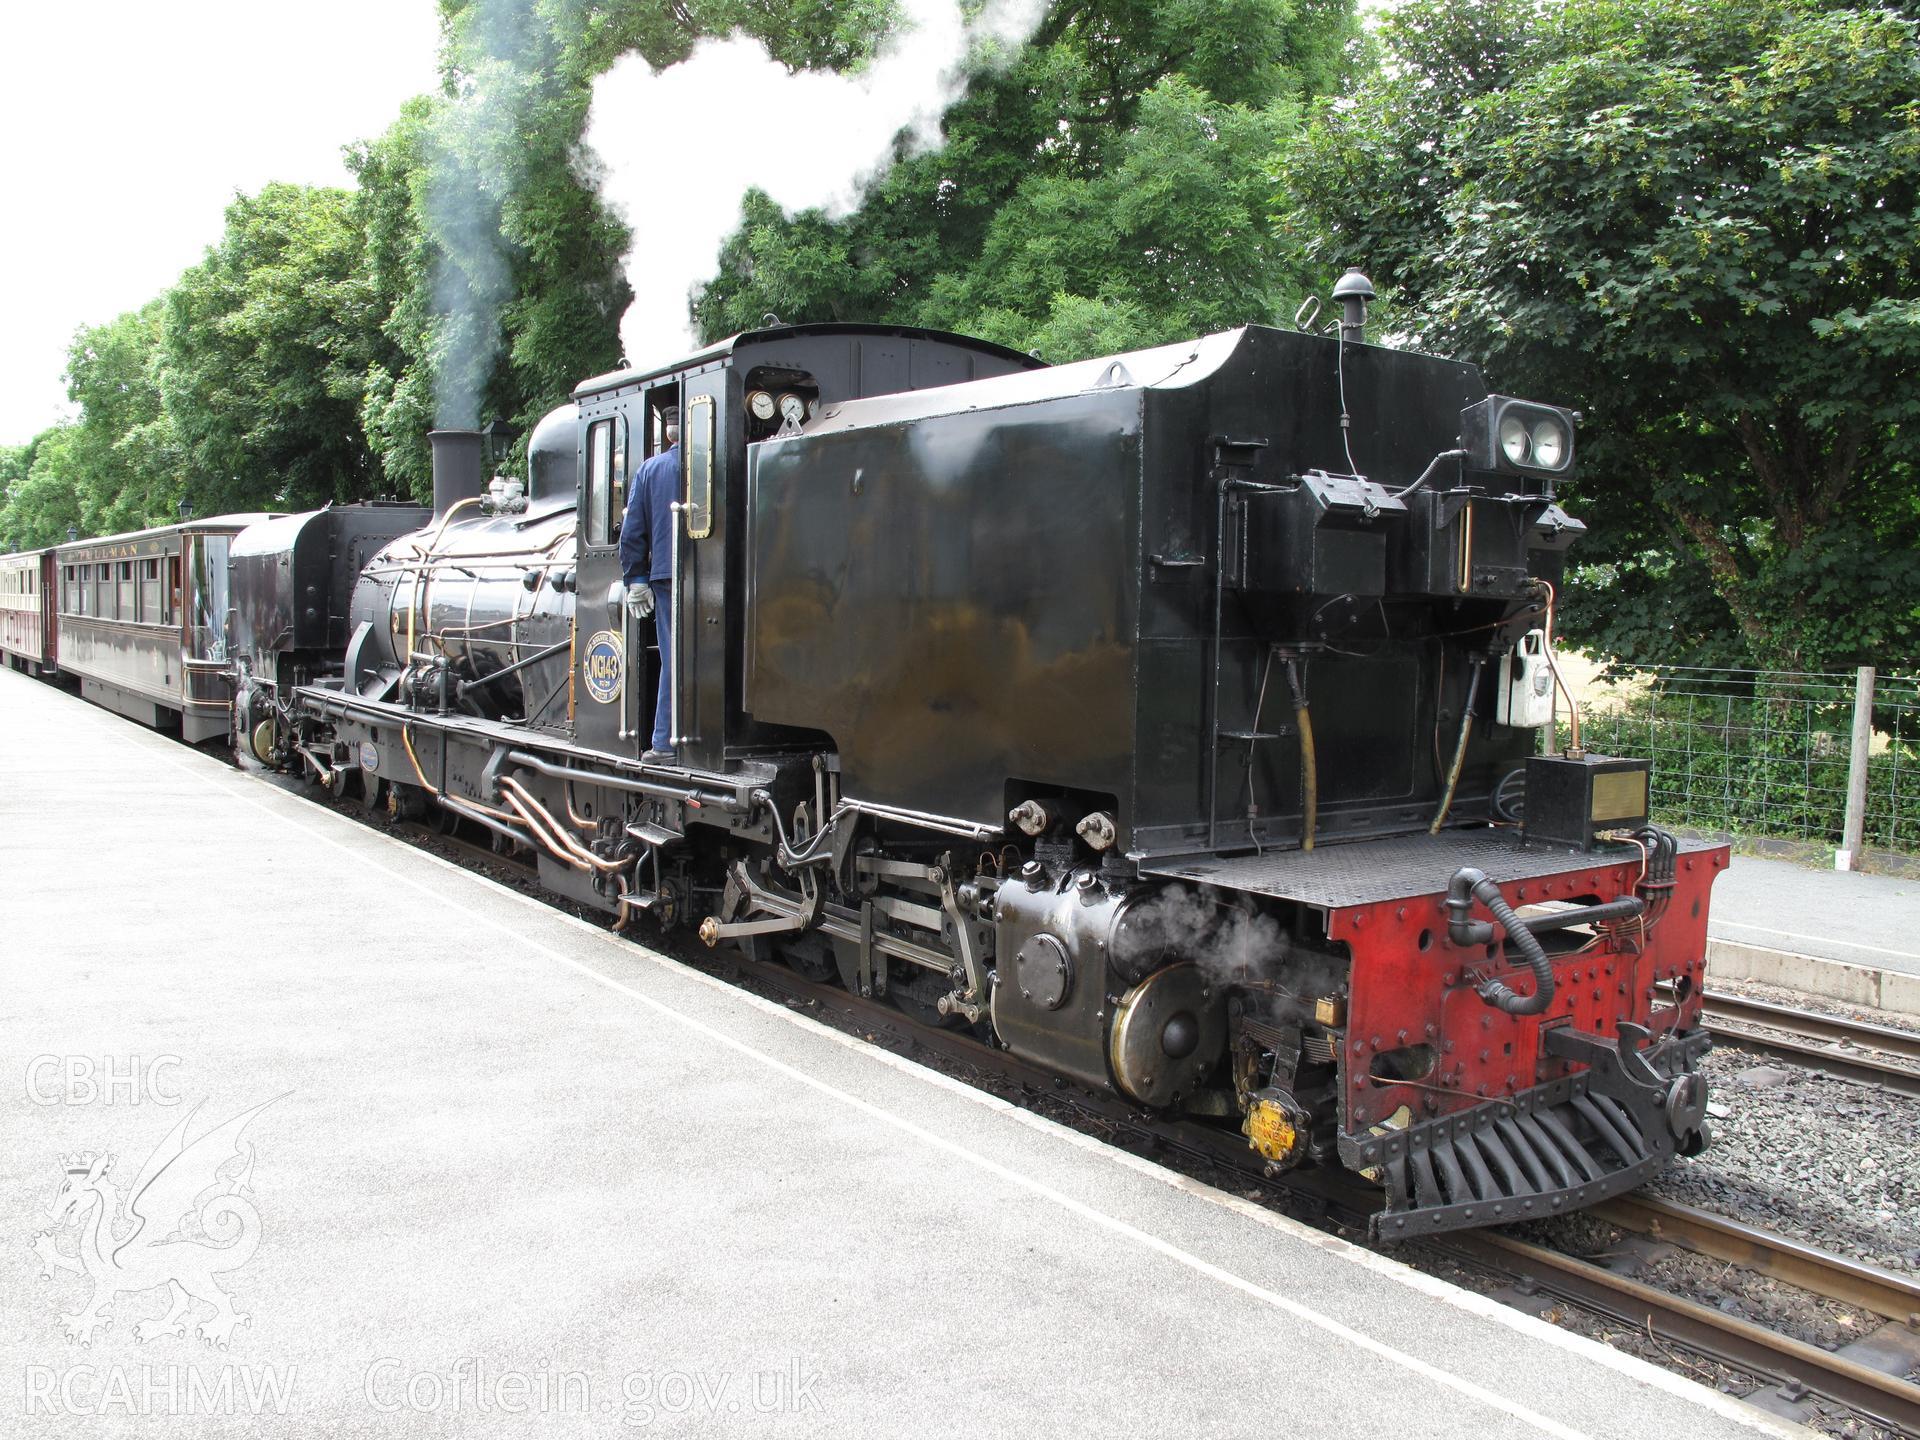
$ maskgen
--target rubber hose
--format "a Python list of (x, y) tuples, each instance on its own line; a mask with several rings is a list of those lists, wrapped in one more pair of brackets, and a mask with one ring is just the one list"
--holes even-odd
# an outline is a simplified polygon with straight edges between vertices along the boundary
[(1529, 1016), (1545, 1012), (1555, 993), (1555, 978), (1549, 958), (1540, 943), (1504, 898), (1496, 884), (1477, 871), (1462, 871), (1461, 876), (1471, 875), (1470, 891), (1505, 929), (1508, 939), (1517, 947), (1537, 980), (1533, 994), (1522, 996), (1501, 981), (1489, 980), (1477, 990), (1483, 1000), (1510, 1015)]

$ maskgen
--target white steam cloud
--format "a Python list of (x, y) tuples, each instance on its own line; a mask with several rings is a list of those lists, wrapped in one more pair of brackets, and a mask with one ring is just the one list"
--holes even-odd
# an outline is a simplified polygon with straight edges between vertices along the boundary
[[(637, 54), (622, 58), (595, 86), (583, 165), (634, 231), (626, 271), (636, 298), (621, 323), (622, 342), (630, 361), (643, 362), (691, 347), (688, 309), (691, 290), (711, 276), (721, 245), (740, 220), (740, 202), (750, 187), (762, 190), (788, 213), (814, 208), (842, 216), (858, 204), (862, 191), (886, 172), (902, 131), (914, 150), (937, 145), (939, 117), (965, 90), (969, 56), (1004, 59), (1025, 42), (1045, 12), (1047, 0), (991, 0), (970, 23), (955, 0), (902, 0), (902, 25), (858, 73), (790, 72), (754, 40), (738, 36), (701, 42), (687, 60), (655, 74)], [(714, 122), (730, 113), (748, 118), (751, 129), (729, 136)], [(704, 147), (689, 141), (717, 133), (719, 143)]]
[(457, 98), (437, 110), (426, 139), (431, 167), (426, 219), (437, 246), (432, 274), (435, 323), (435, 422), (444, 429), (477, 427), (485, 390), (502, 344), (502, 310), (513, 296), (512, 247), (500, 228), (503, 201), (519, 189), (526, 169), (520, 134), (538, 89), (524, 57), (522, 0), (482, 0), (462, 13), (456, 38), (465, 78)]

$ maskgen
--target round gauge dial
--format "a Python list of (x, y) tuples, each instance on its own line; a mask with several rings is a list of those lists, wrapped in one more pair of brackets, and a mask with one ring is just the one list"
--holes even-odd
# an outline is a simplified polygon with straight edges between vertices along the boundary
[(782, 419), (789, 424), (798, 425), (805, 420), (807, 413), (807, 406), (804, 398), (797, 394), (789, 392), (779, 396), (779, 409)]
[(776, 413), (776, 404), (773, 394), (763, 390), (754, 390), (747, 395), (746, 402), (752, 415), (761, 421), (771, 420)]

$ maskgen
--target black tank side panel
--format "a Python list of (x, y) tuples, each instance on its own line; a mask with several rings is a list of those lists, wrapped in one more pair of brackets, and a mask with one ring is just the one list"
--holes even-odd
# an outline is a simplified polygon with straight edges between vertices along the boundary
[(1110, 793), (1124, 791), (1132, 767), (1140, 435), (1140, 393), (1120, 390), (757, 446), (753, 476), (746, 707), (756, 721), (825, 731), (836, 742), (849, 798), (997, 825), (1004, 821), (1005, 781), (1015, 777)]

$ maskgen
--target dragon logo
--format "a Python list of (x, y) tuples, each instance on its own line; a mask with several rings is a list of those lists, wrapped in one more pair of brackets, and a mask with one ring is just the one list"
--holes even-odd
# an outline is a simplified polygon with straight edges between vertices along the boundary
[[(226, 1349), (236, 1327), (250, 1322), (213, 1278), (246, 1265), (256, 1251), (262, 1233), (259, 1213), (248, 1196), (253, 1164), (253, 1145), (240, 1143), (241, 1134), (271, 1099), (188, 1141), (187, 1132), (198, 1107), (177, 1124), (143, 1165), (122, 1207), (121, 1193), (110, 1177), (114, 1157), (87, 1153), (67, 1157), (61, 1188), (46, 1209), (55, 1226), (39, 1233), (31, 1247), (42, 1262), (45, 1280), (58, 1270), (84, 1274), (94, 1285), (90, 1302), (60, 1319), (69, 1341), (88, 1347), (97, 1331), (112, 1328), (109, 1310), (120, 1293), (169, 1288), (171, 1305), (163, 1319), (143, 1319), (132, 1326), (135, 1340), (143, 1343), (163, 1335), (185, 1337), (187, 1313), (206, 1303), (215, 1313), (194, 1324), (194, 1334), (208, 1345)], [(61, 1236), (78, 1231), (77, 1253), (65, 1253), (58, 1247)]]

